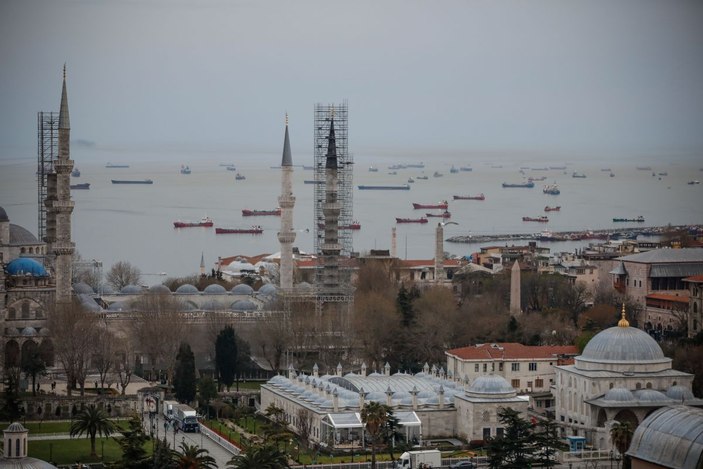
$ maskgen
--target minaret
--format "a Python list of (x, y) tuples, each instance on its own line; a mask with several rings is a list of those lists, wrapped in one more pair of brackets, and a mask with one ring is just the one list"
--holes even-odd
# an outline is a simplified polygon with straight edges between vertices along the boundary
[(334, 125), (334, 115), (331, 116), (325, 170), (325, 201), (323, 206), (324, 224), (324, 242), (321, 248), (323, 259), (322, 291), (327, 294), (339, 292), (339, 257), (341, 250), (341, 246), (338, 241), (338, 222), (341, 209), (341, 205), (338, 200), (338, 163), (336, 149), (336, 141)]
[(437, 225), (436, 231), (435, 250), (435, 260), (434, 258), (435, 266), (435, 282), (440, 282), (445, 280), (444, 268), (444, 264), (443, 262), (444, 258), (443, 239), (443, 223), (439, 222)]
[[(56, 287), (56, 300), (57, 304), (70, 302), (73, 254), (75, 250), (75, 246), (71, 239), (71, 217), (75, 203), (71, 200), (70, 185), (70, 176), (74, 163), (70, 158), (70, 125), (66, 83), (66, 68), (64, 64), (63, 77), (63, 83), (58, 126), (58, 157), (54, 164), (55, 171), (50, 185), (49, 199), (47, 203), (47, 210), (51, 213), (52, 227), (47, 223), (47, 233), (50, 251), (54, 256), (54, 263)], [(53, 228), (50, 233), (49, 228)]]
[(293, 210), (295, 203), (295, 198), (292, 192), (292, 175), (293, 171), (292, 156), (290, 146), (288, 126), (288, 116), (286, 113), (285, 122), (285, 131), (281, 167), (282, 171), (281, 182), (281, 194), (278, 199), (278, 203), (281, 210), (281, 225), (278, 234), (278, 238), (280, 245), (280, 288), (284, 291), (291, 291), (293, 286), (293, 262), (292, 245), (297, 235), (293, 229)]
[(205, 267), (204, 256), (204, 252), (201, 252), (200, 271), (200, 277), (206, 277)]
[(513, 265), (511, 271), (510, 296), (510, 315), (517, 316), (521, 314), (521, 284), (520, 267), (518, 261), (516, 260)]

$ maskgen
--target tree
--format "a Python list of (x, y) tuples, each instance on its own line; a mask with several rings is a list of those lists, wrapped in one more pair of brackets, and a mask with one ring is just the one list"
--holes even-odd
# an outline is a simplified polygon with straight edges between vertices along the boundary
[(551, 467), (556, 465), (556, 457), (557, 451), (566, 449), (567, 444), (563, 443), (559, 435), (559, 428), (557, 423), (553, 420), (541, 420), (538, 424), (539, 429), (535, 434), (536, 447), (539, 448), (537, 454), (537, 458), (540, 464), (547, 467)]
[[(129, 430), (122, 430), (122, 438), (114, 438), (116, 442), (120, 445), (122, 452), (121, 467), (127, 469), (145, 469), (150, 466), (148, 455), (144, 448), (144, 444), (149, 438), (145, 433), (138, 416), (135, 413), (128, 422)], [(153, 466), (156, 467), (164, 467), (162, 466)]]
[(126, 261), (119, 261), (112, 265), (106, 276), (107, 283), (113, 287), (117, 291), (119, 291), (127, 285), (138, 285), (140, 281), (141, 272), (137, 267)]
[(228, 325), (223, 329), (219, 333), (216, 340), (215, 351), (215, 360), (217, 377), (220, 383), (225, 385), (228, 391), (233, 383), (238, 370), (237, 369), (238, 360), (236, 335), (233, 327)]
[(633, 434), (633, 428), (630, 422), (624, 421), (626, 422), (617, 422), (611, 427), (610, 436), (612, 443), (623, 458), (623, 467), (629, 467), (629, 461), (626, 456), (626, 453), (632, 440)]
[(4, 383), (5, 387), (4, 394), (3, 405), (0, 411), (0, 416), (3, 420), (14, 421), (21, 417), (22, 413), (19, 400), (19, 391), (18, 387), (20, 375), (20, 370), (17, 368), (7, 368), (5, 371), (5, 376)]
[(121, 389), (121, 394), (125, 395), (127, 386), (131, 380), (135, 359), (131, 340), (126, 337), (121, 337), (116, 340), (116, 351), (115, 367), (118, 383)]
[(228, 463), (227, 467), (233, 469), (285, 469), (290, 468), (286, 455), (273, 445), (266, 444), (259, 446), (257, 445), (251, 446), (244, 452), (233, 457)]
[(150, 467), (154, 469), (164, 469), (173, 468), (175, 465), (175, 459), (176, 455), (174, 451), (171, 450), (166, 438), (166, 435), (160, 440), (156, 440), (153, 453), (152, 455)]
[(100, 387), (104, 388), (107, 377), (110, 372), (115, 366), (115, 345), (116, 341), (115, 336), (108, 328), (106, 324), (102, 323), (96, 329), (96, 343), (93, 352), (93, 365), (99, 373)]
[(504, 428), (503, 436), (490, 439), (487, 446), (487, 452), (489, 460), (489, 468), (494, 469), (502, 468), (521, 469), (529, 467), (537, 460), (534, 455), (536, 450), (532, 424), (519, 416), (519, 412), (511, 408), (501, 408), (498, 413), (499, 420)]
[(179, 349), (176, 359), (176, 367), (174, 381), (174, 385), (176, 397), (179, 402), (191, 402), (195, 399), (196, 391), (195, 360), (194, 355), (188, 343), (182, 343)]
[(376, 448), (383, 434), (385, 426), (389, 417), (390, 409), (388, 406), (372, 401), (365, 404), (361, 411), (361, 419), (365, 426), (365, 430), (368, 435), (371, 442), (372, 458), (371, 469), (376, 469)]
[[(21, 361), (21, 369), (27, 376), (31, 377), (32, 387), (32, 395), (36, 396), (36, 377), (39, 375), (44, 373), (46, 369), (46, 365), (36, 345), (35, 345), (24, 352)], [(27, 342), (33, 344), (35, 342)]]
[(105, 412), (93, 406), (90, 406), (82, 410), (73, 421), (70, 428), (70, 436), (81, 436), (85, 433), (90, 439), (91, 443), (91, 456), (97, 456), (95, 444), (96, 435), (108, 437), (115, 431), (115, 427), (113, 423)]
[(196, 445), (190, 445), (183, 441), (180, 446), (180, 453), (175, 460), (177, 469), (217, 469), (217, 465), (215, 460), (209, 453), (207, 449), (201, 448)]
[(297, 424), (298, 434), (300, 438), (302, 444), (307, 447), (312, 430), (313, 420), (313, 414), (307, 409), (303, 408), (299, 408), (297, 412)]
[(210, 402), (217, 397), (218, 393), (216, 383), (209, 377), (204, 377), (199, 380), (198, 390), (199, 392), (199, 401), (205, 405), (208, 418), (210, 418)]

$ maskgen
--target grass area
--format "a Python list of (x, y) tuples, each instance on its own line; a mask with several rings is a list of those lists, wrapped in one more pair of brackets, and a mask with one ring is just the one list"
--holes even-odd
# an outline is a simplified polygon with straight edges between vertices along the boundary
[[(264, 381), (239, 381), (239, 390), (256, 390), (256, 391), (260, 390), (260, 386), (266, 382)], [(230, 391), (235, 391), (237, 388), (237, 384), (235, 383), (231, 386)]]
[[(96, 439), (96, 447), (97, 457), (90, 457), (90, 439), (86, 438), (77, 438), (75, 439), (53, 440), (33, 440), (29, 442), (29, 447), (28, 456), (37, 458), (57, 464), (71, 464), (77, 461), (84, 462), (100, 462), (104, 450), (104, 460), (107, 462), (112, 462), (120, 460), (122, 456), (122, 452), (121, 448), (113, 438)], [(150, 441), (143, 446), (149, 455), (152, 451), (152, 442)], [(101, 440), (105, 443), (101, 445)]]
[[(65, 421), (36, 421), (26, 422), (22, 424), (29, 430), (29, 435), (41, 434), (70, 433), (71, 420), (67, 420)], [(118, 431), (128, 428), (128, 419), (120, 419), (113, 421), (118, 428)]]

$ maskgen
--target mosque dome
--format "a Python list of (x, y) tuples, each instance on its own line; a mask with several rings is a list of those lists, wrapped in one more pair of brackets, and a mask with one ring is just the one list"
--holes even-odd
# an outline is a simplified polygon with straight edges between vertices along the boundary
[(239, 295), (251, 295), (254, 291), (252, 287), (246, 284), (242, 283), (235, 286), (230, 290), (232, 294)]
[(467, 395), (475, 397), (489, 397), (493, 398), (500, 397), (512, 397), (516, 396), (516, 391), (508, 382), (505, 378), (497, 375), (485, 375), (475, 379), (471, 385), (466, 391)]
[(647, 402), (666, 403), (672, 400), (661, 392), (653, 389), (642, 389), (634, 392), (634, 394), (640, 402)]
[(89, 285), (83, 282), (79, 282), (74, 284), (73, 285), (73, 289), (76, 294), (87, 294), (91, 295), (95, 293), (94, 292), (93, 288)]
[(199, 291), (194, 285), (190, 284), (184, 284), (180, 286), (176, 289), (175, 293), (180, 294), (195, 294), (199, 293)]
[[(0, 469), (8, 468), (47, 469), (51, 468), (55, 469), (57, 467), (40, 459), (27, 456), (27, 440), (28, 430), (18, 422), (10, 424), (3, 432), (3, 436), (5, 449), (4, 453), (0, 458)], [(13, 447), (16, 448), (13, 453)]]
[(672, 385), (666, 392), (666, 396), (677, 401), (687, 400), (690, 399), (694, 399), (694, 394), (687, 388), (683, 386), (677, 385)]
[(171, 290), (165, 285), (161, 284), (150, 286), (148, 291), (149, 293), (158, 294), (170, 294)]
[(39, 242), (35, 235), (25, 228), (19, 225), (14, 224), (10, 224), (10, 238), (9, 240), (11, 245), (34, 244), (38, 244)]
[(211, 284), (206, 287), (203, 291), (205, 294), (215, 295), (226, 294), (227, 290), (221, 285), (217, 284)]
[(142, 288), (136, 285), (125, 285), (120, 291), (121, 294), (138, 294), (142, 292)]
[(269, 283), (261, 286), (258, 291), (258, 294), (263, 295), (274, 295), (276, 294), (278, 289), (277, 288), (274, 284)]
[(45, 277), (49, 275), (42, 264), (35, 260), (30, 258), (19, 258), (11, 261), (7, 264), (6, 269), (8, 275), (16, 276), (23, 275), (30, 275), (36, 277)]
[(37, 336), (38, 334), (35, 328), (28, 326), (29, 327), (25, 327), (21, 332), (21, 335), (25, 337), (30, 337)]
[(3, 207), (0, 207), (0, 222), (9, 222), (9, 219), (6, 212)]
[(257, 310), (257, 305), (253, 302), (249, 300), (239, 300), (232, 303), (230, 307), (233, 311), (253, 311)]
[(611, 389), (607, 392), (603, 398), (604, 400), (618, 402), (627, 402), (636, 400), (631, 391), (625, 388), (616, 387)]
[(297, 289), (304, 292), (312, 291), (312, 285), (306, 282), (301, 282), (296, 285), (296, 289)]

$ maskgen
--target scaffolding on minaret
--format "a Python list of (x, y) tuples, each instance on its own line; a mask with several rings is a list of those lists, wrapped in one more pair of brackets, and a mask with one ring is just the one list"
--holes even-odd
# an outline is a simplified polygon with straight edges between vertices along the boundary
[(58, 156), (58, 132), (59, 112), (38, 112), (37, 119), (37, 178), (38, 190), (37, 194), (38, 210), (38, 229), (37, 238), (42, 241), (46, 241), (47, 221), (47, 209), (45, 202), (47, 197), (48, 189), (47, 176), (53, 172), (53, 165), (54, 161)]

